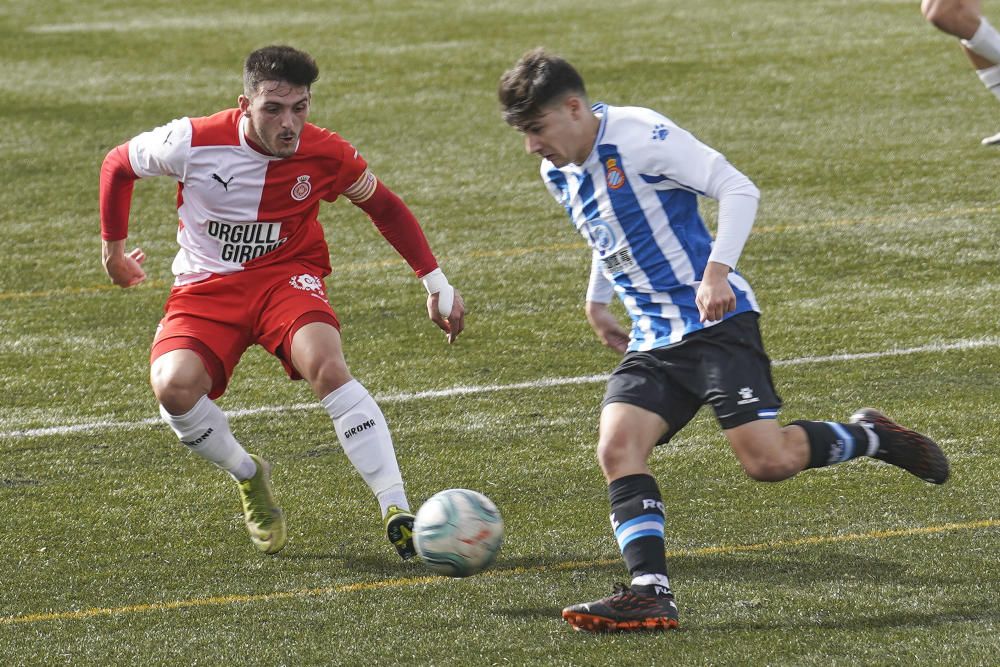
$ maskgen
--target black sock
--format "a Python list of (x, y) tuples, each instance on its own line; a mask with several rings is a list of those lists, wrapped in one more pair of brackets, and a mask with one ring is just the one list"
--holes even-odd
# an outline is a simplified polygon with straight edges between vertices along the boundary
[(810, 459), (807, 468), (817, 468), (831, 465), (862, 456), (866, 456), (870, 450), (878, 447), (871, 447), (873, 434), (861, 424), (849, 424), (830, 422), (799, 420), (790, 423), (799, 426), (806, 431), (810, 449)]
[(670, 594), (667, 571), (663, 533), (664, 511), (661, 496), (655, 479), (646, 473), (626, 476), (612, 481), (609, 486), (609, 494), (611, 505), (611, 522), (625, 562), (633, 579), (647, 574), (648, 584), (633, 585), (633, 590), (639, 594), (656, 595)]

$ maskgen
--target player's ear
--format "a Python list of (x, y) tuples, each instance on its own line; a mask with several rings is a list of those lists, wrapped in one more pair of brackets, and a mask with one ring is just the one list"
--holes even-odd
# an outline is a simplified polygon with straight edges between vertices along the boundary
[(575, 94), (571, 94), (566, 98), (565, 103), (574, 121), (575, 120), (580, 120), (585, 111), (589, 110), (589, 106), (584, 102), (583, 98)]
[(241, 93), (238, 98), (238, 106), (244, 116), (249, 116), (250, 99)]

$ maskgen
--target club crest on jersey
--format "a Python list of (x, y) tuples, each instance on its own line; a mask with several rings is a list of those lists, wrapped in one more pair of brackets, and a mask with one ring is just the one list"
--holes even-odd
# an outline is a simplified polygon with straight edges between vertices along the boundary
[(623, 186), (625, 182), (625, 176), (622, 170), (617, 165), (617, 160), (613, 158), (609, 158), (606, 162), (606, 176), (607, 184), (610, 189), (616, 190)]
[(323, 285), (319, 278), (309, 274), (301, 274), (290, 278), (290, 285), (295, 288), (301, 290), (311, 292), (323, 293)]
[(303, 201), (308, 197), (311, 191), (311, 183), (309, 182), (310, 176), (308, 175), (302, 175), (297, 178), (297, 182), (291, 187), (291, 197), (297, 201)]
[(599, 220), (591, 223), (591, 236), (594, 248), (603, 256), (607, 254), (615, 245), (616, 241), (614, 233), (609, 225)]

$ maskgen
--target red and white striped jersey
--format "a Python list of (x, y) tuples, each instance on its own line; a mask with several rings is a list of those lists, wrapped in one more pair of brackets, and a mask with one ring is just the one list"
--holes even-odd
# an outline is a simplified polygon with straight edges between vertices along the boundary
[(259, 152), (249, 145), (245, 136), (246, 119), (237, 108), (200, 118), (181, 118), (132, 139), (128, 144), (129, 163), (138, 178), (167, 174), (178, 181), (179, 250), (172, 267), (178, 285), (202, 280), (212, 274), (225, 274), (293, 259), (310, 263), (324, 270), (324, 275), (330, 272), (329, 252), (317, 217), (320, 201), (332, 202), (342, 194), (358, 204), (373, 194), (378, 183), (355, 148), (337, 134), (306, 122), (295, 153), (289, 158), (277, 158)]

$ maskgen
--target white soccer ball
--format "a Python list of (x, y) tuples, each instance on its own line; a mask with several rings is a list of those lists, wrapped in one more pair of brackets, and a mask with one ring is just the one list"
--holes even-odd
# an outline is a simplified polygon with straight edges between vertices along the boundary
[(416, 550), (426, 566), (435, 572), (454, 577), (466, 577), (482, 571), (493, 563), (502, 544), (504, 529), (503, 520), (495, 504), (483, 494), (465, 489), (447, 489), (432, 496), (419, 509), (415, 516), (413, 539)]

